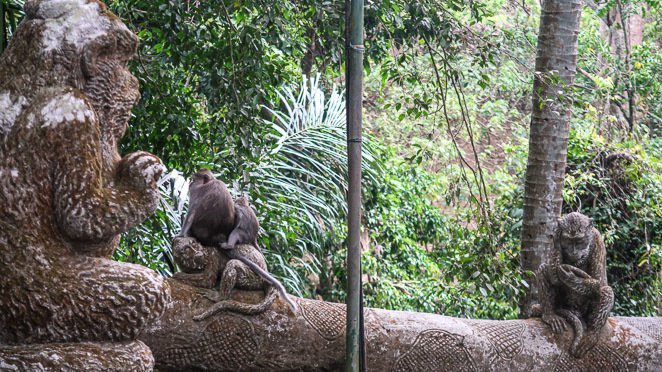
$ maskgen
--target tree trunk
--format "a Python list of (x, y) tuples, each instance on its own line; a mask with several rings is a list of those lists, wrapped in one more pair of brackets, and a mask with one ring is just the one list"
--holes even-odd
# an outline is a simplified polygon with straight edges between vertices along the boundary
[[(582, 359), (572, 358), (567, 352), (574, 333), (570, 330), (555, 336), (547, 326), (537, 319), (499, 321), (462, 319), (430, 314), (372, 309), (366, 309), (366, 339), (367, 369), (374, 371), (563, 371), (586, 370), (619, 371), (662, 371), (662, 318), (610, 318), (601, 335), (601, 342)], [(271, 309), (251, 317), (225, 311), (203, 321), (194, 321), (191, 317), (204, 311), (211, 303), (200, 294), (198, 290), (170, 279), (172, 301), (163, 317), (139, 337), (153, 352), (157, 371), (184, 371), (303, 370), (307, 371), (342, 370), (345, 356), (345, 305), (305, 299), (295, 299), (299, 306), (299, 312), (294, 316), (282, 301), (277, 301)], [(244, 301), (258, 302), (262, 293), (239, 292), (235, 298)]]
[[(575, 76), (577, 55), (577, 42), (582, 3), (578, 0), (563, 1), (557, 0), (544, 0), (542, 5), (533, 90), (533, 106), (530, 130), (529, 151), (525, 183), (521, 257), (521, 267), (524, 272), (535, 272), (541, 263), (545, 262), (547, 254), (553, 246), (553, 234), (556, 224), (556, 218), (560, 216), (562, 204), (562, 190), (566, 164), (568, 135), (571, 104), (567, 97)], [(520, 302), (521, 315), (529, 316), (531, 306), (535, 301), (536, 291), (533, 285)], [(530, 284), (534, 283), (531, 276), (526, 276)]]

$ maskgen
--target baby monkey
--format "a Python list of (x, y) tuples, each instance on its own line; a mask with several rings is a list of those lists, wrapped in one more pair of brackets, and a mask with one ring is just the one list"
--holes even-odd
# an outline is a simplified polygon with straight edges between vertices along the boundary
[(235, 220), (234, 227), (229, 236), (227, 243), (221, 243), (220, 247), (222, 248), (224, 253), (231, 259), (238, 260), (247, 266), (277, 290), (290, 307), (293, 313), (297, 311), (297, 306), (289, 298), (282, 284), (270, 274), (236, 249), (236, 245), (243, 244), (250, 245), (261, 251), (257, 243), (257, 238), (259, 227), (258, 219), (250, 206), (246, 197), (242, 196), (236, 199), (234, 207), (235, 213)]
[(257, 217), (250, 206), (247, 198), (243, 196), (236, 198), (234, 205), (235, 214), (234, 219), (234, 227), (229, 236), (227, 243), (222, 243), (220, 248), (227, 249), (234, 249), (237, 244), (249, 244), (259, 248), (257, 242), (257, 238), (259, 227), (259, 223)]

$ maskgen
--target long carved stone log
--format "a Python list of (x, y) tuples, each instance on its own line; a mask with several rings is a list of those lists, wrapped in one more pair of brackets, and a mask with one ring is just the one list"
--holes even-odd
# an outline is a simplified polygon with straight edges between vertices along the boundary
[[(662, 371), (662, 318), (641, 318), (611, 317), (602, 332), (599, 344), (581, 359), (575, 359), (567, 352), (573, 337), (572, 330), (556, 336), (538, 319), (516, 320), (472, 320), (420, 313), (366, 309), (366, 321), (368, 370), (385, 371)], [(276, 301), (271, 309), (260, 315), (246, 316), (229, 312), (222, 312), (203, 321), (193, 321), (193, 316), (202, 313), (212, 303), (203, 296), (205, 291), (171, 280), (172, 301), (163, 317), (138, 337), (152, 349), (157, 370), (215, 370), (219, 371), (262, 370), (342, 370), (345, 346), (345, 305), (298, 298), (299, 312), (294, 316), (281, 301)], [(238, 292), (237, 301), (258, 302), (263, 295), (259, 292)]]

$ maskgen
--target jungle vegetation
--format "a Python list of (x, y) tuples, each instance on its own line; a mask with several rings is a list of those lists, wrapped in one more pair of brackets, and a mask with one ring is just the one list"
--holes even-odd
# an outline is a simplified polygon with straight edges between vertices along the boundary
[[(541, 3), (530, 0), (428, 0), (416, 1), (366, 1), (366, 27), (364, 117), (363, 248), (364, 290), (368, 306), (479, 318), (515, 318), (518, 313), (518, 299), (528, 285), (520, 268), (524, 181), (532, 107), (533, 73)], [(171, 238), (178, 233), (187, 207), (187, 177), (199, 167), (209, 167), (237, 194), (248, 193), (263, 227), (260, 240), (271, 269), (293, 294), (332, 301), (344, 301), (346, 182), (344, 70), (344, 0), (234, 0), (230, 1), (108, 0), (109, 7), (141, 38), (141, 47), (130, 67), (140, 80), (142, 97), (122, 146), (124, 152), (142, 149), (158, 154), (171, 172), (162, 182), (163, 203), (154, 217), (124, 236), (115, 258), (147, 265), (169, 276), (175, 269), (170, 250)], [(616, 293), (615, 315), (661, 315), (662, 271), (662, 163), (661, 32), (658, 0), (588, 0), (583, 5), (578, 44), (577, 76), (564, 94), (572, 106), (562, 212), (579, 211), (592, 217), (607, 243), (609, 280)], [(0, 0), (0, 51), (7, 45), (21, 16), (22, 0)]]

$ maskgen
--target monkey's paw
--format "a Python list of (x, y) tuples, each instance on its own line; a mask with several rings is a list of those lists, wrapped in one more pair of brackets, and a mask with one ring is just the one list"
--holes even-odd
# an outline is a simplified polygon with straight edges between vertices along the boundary
[(581, 358), (597, 344), (599, 337), (598, 332), (592, 331), (586, 334), (577, 344), (573, 344), (570, 351), (571, 355), (577, 358)]
[(561, 333), (566, 330), (567, 325), (564, 319), (560, 316), (554, 313), (550, 314), (542, 314), (542, 321), (551, 327), (552, 331), (557, 334)]
[(157, 187), (157, 182), (161, 176), (165, 169), (160, 159), (156, 156), (147, 152), (142, 151), (138, 151), (125, 156), (121, 161), (118, 167), (118, 174), (120, 179), (125, 182), (140, 190), (155, 190)]

